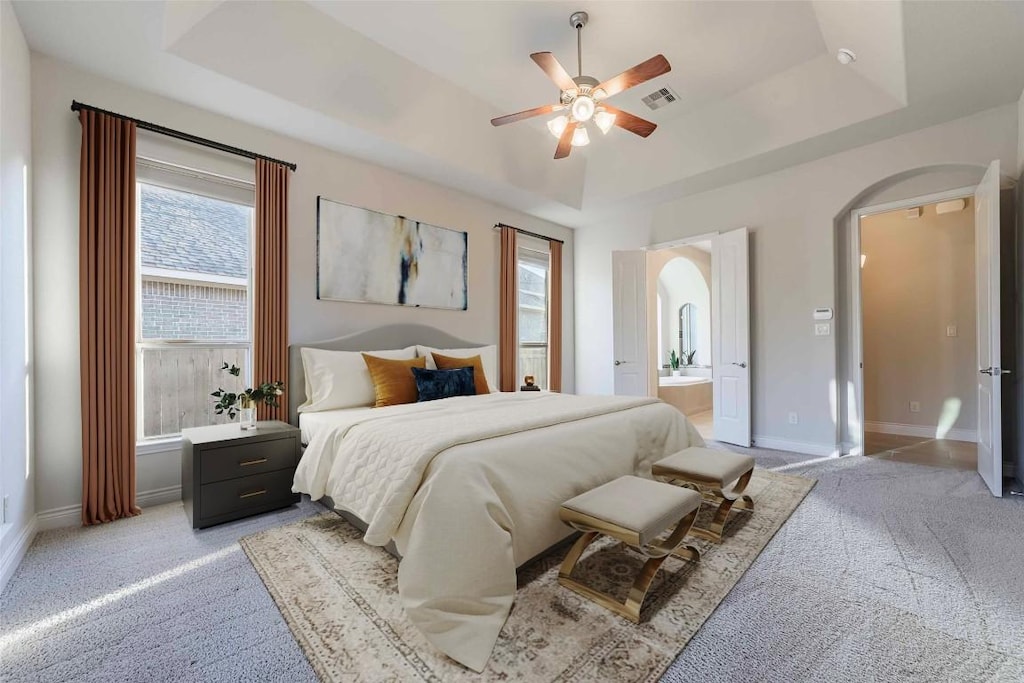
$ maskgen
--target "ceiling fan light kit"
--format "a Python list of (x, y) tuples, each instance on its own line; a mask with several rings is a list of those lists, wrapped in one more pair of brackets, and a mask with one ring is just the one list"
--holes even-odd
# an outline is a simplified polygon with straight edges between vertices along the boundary
[(562, 113), (547, 122), (548, 130), (559, 140), (554, 159), (567, 158), (572, 148), (589, 144), (588, 124), (592, 122), (605, 135), (616, 125), (646, 139), (655, 129), (656, 124), (608, 105), (605, 100), (628, 89), (669, 72), (671, 68), (667, 60), (660, 54), (604, 82), (582, 74), (582, 31), (589, 19), (587, 12), (579, 11), (570, 15), (570, 24), (577, 32), (578, 75), (572, 78), (550, 52), (535, 53), (530, 56), (560, 89), (559, 104), (547, 105), (500, 117), (490, 120), (495, 127), (534, 117), (568, 110), (568, 114)]
[(600, 107), (594, 116), (595, 125), (600, 129), (603, 134), (607, 134), (614, 125), (616, 119), (615, 115)]

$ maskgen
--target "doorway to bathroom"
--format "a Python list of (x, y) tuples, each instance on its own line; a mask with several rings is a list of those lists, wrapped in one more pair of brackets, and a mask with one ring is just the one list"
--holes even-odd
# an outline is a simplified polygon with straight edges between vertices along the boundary
[[(664, 397), (689, 417), (705, 438), (746, 447), (752, 445), (749, 232), (746, 227), (717, 232), (634, 250), (612, 252), (614, 382), (617, 395)], [(678, 270), (691, 282), (693, 288), (677, 294), (667, 274), (663, 289), (659, 293), (659, 276), (668, 266), (668, 273)]]
[(695, 243), (648, 251), (648, 273), (652, 280), (655, 303), (649, 309), (655, 314), (648, 317), (651, 363), (657, 381), (650, 384), (657, 396), (687, 416), (705, 439), (714, 439), (712, 336), (712, 242), (708, 240)]

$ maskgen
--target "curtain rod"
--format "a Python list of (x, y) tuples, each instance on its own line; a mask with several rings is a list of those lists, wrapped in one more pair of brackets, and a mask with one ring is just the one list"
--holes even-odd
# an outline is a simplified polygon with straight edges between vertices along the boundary
[(72, 111), (88, 110), (105, 114), (125, 120), (133, 121), (138, 128), (202, 146), (208, 147), (232, 154), (252, 159), (262, 159), (284, 165), (293, 171), (297, 170), (297, 164), (284, 161), (229, 145), (211, 140), (117, 113), (82, 103), (73, 100), (71, 107)]
[(492, 228), (496, 230), (502, 228), (510, 228), (521, 234), (523, 234), (550, 242), (556, 242), (564, 244), (564, 240), (559, 239), (521, 229), (516, 227), (501, 223), (496, 223)]

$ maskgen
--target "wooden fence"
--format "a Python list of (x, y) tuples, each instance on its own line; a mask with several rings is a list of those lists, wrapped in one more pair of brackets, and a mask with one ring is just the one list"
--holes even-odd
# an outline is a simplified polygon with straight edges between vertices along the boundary
[[(246, 348), (188, 346), (147, 348), (142, 351), (139, 372), (143, 375), (142, 391), (139, 397), (143, 419), (143, 429), (139, 439), (175, 435), (185, 428), (231, 422), (225, 414), (217, 416), (213, 409), (216, 399), (209, 395), (219, 388), (236, 393), (246, 386), (248, 355)], [(235, 377), (221, 369), (224, 362), (244, 368), (240, 377)]]
[(543, 389), (548, 389), (548, 373), (547, 350), (546, 344), (534, 345), (522, 344), (519, 349), (519, 358), (520, 376), (517, 380), (521, 383), (524, 375), (534, 375), (537, 386)]

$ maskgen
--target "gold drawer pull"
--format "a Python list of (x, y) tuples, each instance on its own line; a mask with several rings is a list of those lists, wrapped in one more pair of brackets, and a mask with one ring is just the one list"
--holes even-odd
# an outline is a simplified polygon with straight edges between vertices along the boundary
[(239, 462), (239, 466), (241, 467), (253, 465), (260, 464), (267, 462), (267, 458), (262, 458), (258, 459)]
[(261, 490), (254, 491), (248, 493), (240, 494), (239, 498), (242, 499), (263, 495), (267, 493), (266, 488)]

